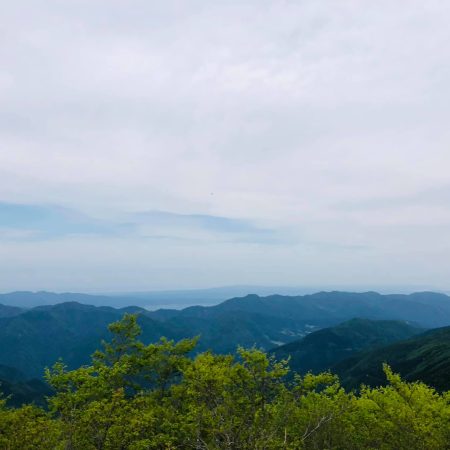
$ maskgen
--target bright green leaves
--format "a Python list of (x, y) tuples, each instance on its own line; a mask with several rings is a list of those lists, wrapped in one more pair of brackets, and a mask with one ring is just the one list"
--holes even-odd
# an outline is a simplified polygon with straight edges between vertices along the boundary
[(110, 342), (103, 342), (104, 350), (95, 352), (93, 356), (94, 365), (102, 364), (109, 365), (113, 365), (125, 358), (131, 358), (142, 350), (143, 344), (136, 338), (141, 334), (141, 330), (137, 322), (137, 315), (133, 314), (125, 314), (121, 320), (110, 324), (108, 328), (113, 336)]
[(255, 349), (247, 350), (239, 349), (237, 361), (233, 356), (219, 356), (208, 353), (200, 354), (184, 374), (184, 379), (178, 390), (185, 398), (186, 412), (193, 431), (190, 446), (197, 442), (205, 448), (263, 448), (274, 434), (272, 429), (275, 419), (276, 410), (273, 406), (277, 398), (285, 388), (281, 379), (287, 372), (284, 363), (277, 363), (269, 358), (266, 354)]
[(402, 381), (400, 376), (392, 372), (389, 366), (385, 365), (384, 371), (389, 382), (387, 386), (374, 389), (365, 387), (356, 401), (358, 407), (364, 418), (364, 426), (374, 448), (419, 449), (437, 449), (446, 448), (449, 436), (450, 422), (450, 405), (446, 396), (439, 395), (435, 390), (419, 382), (409, 383)]
[(7, 409), (0, 405), (0, 448), (7, 450), (38, 450), (64, 448), (59, 446), (63, 441), (60, 424), (58, 421), (54, 420), (46, 413), (42, 409), (32, 406), (24, 406), (18, 409)]
[(171, 386), (181, 380), (181, 373), (193, 362), (187, 356), (195, 346), (196, 340), (183, 340), (177, 343), (162, 338), (159, 343), (145, 345), (137, 339), (140, 333), (136, 315), (126, 315), (121, 321), (111, 324), (109, 328), (113, 335), (111, 342), (103, 342), (104, 351), (97, 351), (93, 356), (92, 365), (68, 372), (62, 362), (56, 363), (52, 369), (46, 371), (46, 378), (57, 393), (49, 400), (50, 409), (61, 425), (64, 437), (70, 448), (77, 449), (109, 449), (138, 447), (149, 448), (148, 439), (152, 436), (151, 442), (159, 445), (170, 446), (173, 438), (161, 428), (162, 421), (156, 419), (169, 413), (168, 423), (173, 423), (174, 416), (167, 401), (171, 394)]

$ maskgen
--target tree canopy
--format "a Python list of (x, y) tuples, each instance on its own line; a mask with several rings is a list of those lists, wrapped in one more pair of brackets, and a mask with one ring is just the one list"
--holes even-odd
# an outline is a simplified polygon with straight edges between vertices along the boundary
[(384, 372), (389, 382), (387, 386), (378, 388), (362, 387), (356, 392), (345, 392), (335, 375), (328, 373), (289, 376), (289, 360), (278, 361), (256, 348), (239, 348), (235, 355), (217, 355), (207, 352), (191, 356), (198, 339), (187, 339), (176, 342), (165, 339), (146, 345), (139, 340), (140, 331), (135, 315), (126, 314), (121, 320), (110, 325), (112, 339), (93, 355), (90, 365), (69, 371), (62, 360), (46, 371), (45, 377), (55, 393), (48, 398), (47, 409), (29, 404), (16, 409), (7, 407), (5, 399), (0, 400), (0, 448), (5, 450), (52, 449), (77, 450), (212, 449), (355, 449), (448, 449), (450, 441), (450, 393), (440, 393), (420, 382), (406, 383), (385, 364)]

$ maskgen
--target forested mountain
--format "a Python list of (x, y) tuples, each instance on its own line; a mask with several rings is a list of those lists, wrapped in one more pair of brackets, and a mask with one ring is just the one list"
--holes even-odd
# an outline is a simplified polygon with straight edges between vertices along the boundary
[[(199, 433), (209, 449), (225, 439), (233, 439), (237, 448), (260, 448), (269, 439), (274, 448), (282, 448), (287, 441), (294, 448), (378, 448), (389, 442), (388, 448), (445, 448), (448, 405), (445, 395), (438, 396), (426, 385), (407, 385), (382, 364), (387, 362), (408, 380), (421, 380), (441, 390), (449, 389), (450, 357), (450, 327), (428, 331), (410, 339), (386, 346), (390, 342), (408, 338), (422, 330), (402, 321), (353, 319), (340, 324), (310, 332), (314, 328), (354, 312), (357, 296), (332, 294), (318, 297), (316, 305), (311, 299), (286, 297), (264, 298), (253, 296), (231, 300), (215, 307), (151, 312), (132, 306), (120, 309), (84, 305), (73, 302), (14, 311), (9, 317), (0, 318), (0, 365), (0, 391), (9, 398), (6, 405), (18, 407), (24, 403), (32, 402), (45, 408), (8, 409), (0, 398), (0, 421), (5, 424), (0, 435), (0, 444), (16, 442), (11, 448), (21, 448), (24, 442), (32, 443), (29, 448), (54, 448), (59, 444), (81, 449), (121, 443), (124, 448), (170, 448), (195, 448)], [(330, 368), (339, 375), (345, 388), (359, 387), (360, 383), (375, 385), (389, 383), (387, 390), (367, 389), (354, 396), (342, 390), (335, 376), (328, 373), (294, 378), (283, 363), (275, 363), (257, 349), (236, 351), (237, 345), (273, 347), (275, 339), (295, 341), (272, 351), (278, 359), (292, 354), (291, 366), (301, 372), (307, 368), (317, 372)], [(431, 296), (425, 322), (433, 318), (442, 300), (441, 320), (445, 320), (445, 298)], [(389, 315), (395, 309), (408, 313), (403, 307), (418, 299), (427, 308), (424, 294), (408, 299), (393, 300)], [(370, 295), (357, 306), (366, 311), (378, 301), (386, 304), (386, 299)], [(158, 342), (161, 335), (176, 340), (199, 335), (201, 341)], [(49, 386), (41, 378), (45, 366), (53, 367), (48, 376)], [(100, 348), (103, 339), (111, 342), (91, 360), (90, 355)], [(200, 352), (208, 348), (233, 355), (226, 356)], [(416, 426), (414, 438), (402, 431)], [(136, 341), (138, 324), (142, 328), (141, 343)], [(61, 357), (71, 372), (55, 363)], [(375, 348), (362, 354), (360, 349)], [(399, 411), (403, 411), (402, 420), (398, 420)], [(110, 322), (117, 323), (107, 331)], [(316, 315), (321, 310), (325, 318)], [(300, 341), (297, 336), (307, 333)]]
[[(382, 295), (375, 292), (356, 293), (342, 292), (320, 292), (315, 294), (294, 296), (272, 295), (265, 297), (250, 295), (227, 300), (215, 306), (195, 306), (179, 310), (173, 309), (169, 310), (165, 309), (152, 312), (152, 317), (161, 321), (177, 318), (183, 319), (188, 317), (201, 318), (210, 318), (237, 312), (255, 314), (263, 316), (293, 320), (300, 327), (299, 334), (308, 331), (307, 324), (316, 327), (331, 326), (354, 317), (363, 317), (372, 319), (405, 320), (417, 323), (426, 328), (450, 325), (450, 299), (447, 295), (428, 292), (424, 292), (407, 295)], [(143, 294), (132, 294), (120, 296), (105, 296), (69, 293), (57, 294), (49, 292), (17, 292), (8, 294), (0, 294), (0, 304), (28, 308), (44, 305), (51, 305), (68, 302), (99, 306), (121, 307), (132, 305), (143, 307), (165, 304), (169, 306), (174, 301), (181, 303), (181, 299), (169, 293), (154, 293), (148, 298)], [(204, 294), (199, 293), (199, 301), (194, 300), (195, 291), (188, 297), (190, 303), (200, 303), (205, 300)]]
[(353, 319), (332, 327), (326, 328), (313, 332), (301, 339), (279, 347), (270, 352), (279, 360), (290, 357), (289, 365), (292, 370), (298, 373), (305, 373), (309, 371), (316, 373), (330, 369), (338, 362), (362, 350), (371, 349), (409, 338), (424, 331), (422, 329), (400, 321), (377, 321), (366, 319)]
[(10, 317), (18, 315), (24, 311), (21, 308), (7, 305), (0, 304), (0, 318), (5, 317)]
[[(216, 306), (206, 307), (190, 307), (183, 310), (160, 310), (152, 312), (132, 306), (126, 308), (98, 307), (71, 302), (37, 307), (29, 310), (5, 309), (7, 317), (0, 317), (0, 363), (20, 369), (30, 378), (42, 376), (43, 369), (61, 357), (70, 367), (76, 367), (88, 361), (89, 356), (108, 335), (106, 329), (107, 324), (118, 319), (126, 312), (138, 312), (140, 325), (143, 331), (142, 340), (147, 343), (156, 341), (162, 336), (172, 339), (200, 336), (196, 352), (209, 349), (221, 353), (234, 353), (239, 345), (246, 347), (254, 346), (266, 350), (297, 340), (318, 329), (333, 326), (355, 317), (363, 317), (374, 320), (387, 319), (406, 320), (418, 326), (429, 328), (450, 324), (450, 298), (444, 295), (431, 293), (421, 293), (409, 295), (382, 295), (371, 292), (358, 294), (335, 292), (323, 293), (295, 297), (279, 296), (260, 297), (255, 295), (231, 299)], [(391, 330), (385, 330), (389, 340)]]
[(385, 377), (382, 370), (382, 364), (387, 363), (406, 380), (411, 381), (420, 380), (440, 390), (450, 390), (450, 326), (429, 331), (405, 341), (392, 344), (381, 348), (355, 355), (342, 361), (332, 368), (333, 372), (339, 375), (344, 385), (348, 387), (356, 388), (363, 384), (377, 386), (385, 383)]
[(378, 320), (402, 320), (412, 322), (426, 328), (431, 328), (450, 324), (450, 299), (447, 295), (428, 292), (417, 293), (408, 295), (382, 295), (375, 292), (357, 293), (335, 292), (322, 292), (314, 294), (301, 296), (286, 296), (274, 295), (266, 297), (260, 297), (256, 295), (230, 299), (216, 306), (206, 307), (199, 306), (186, 308), (180, 311), (173, 311), (162, 310), (153, 312), (149, 314), (156, 319), (170, 321), (176, 318), (183, 319), (189, 317), (211, 319), (225, 314), (256, 314), (270, 318), (277, 318), (295, 322), (300, 329), (296, 330), (301, 334), (315, 327), (331, 326), (355, 317), (361, 317)]
[[(108, 337), (107, 325), (123, 316), (124, 312), (137, 312), (139, 308), (116, 309), (107, 307), (97, 307), (72, 303), (65, 303), (52, 306), (39, 307), (26, 311), (19, 315), (0, 319), (0, 364), (15, 367), (22, 371), (28, 377), (41, 377), (46, 366), (50, 366), (61, 357), (69, 367), (76, 367), (89, 361), (90, 355), (99, 345), (101, 340)], [(169, 327), (142, 314), (139, 321), (143, 331), (143, 339), (147, 342), (157, 341), (162, 335), (171, 338), (179, 338), (185, 335), (173, 327)]]
[(8, 366), (0, 365), (0, 391), (7, 399), (8, 405), (19, 406), (25, 403), (33, 403), (41, 405), (45, 405), (45, 397), (51, 394), (52, 390), (48, 384), (39, 379), (28, 379), (23, 373), (16, 369)]
[(78, 366), (88, 361), (91, 354), (108, 335), (106, 325), (118, 319), (126, 312), (135, 312), (139, 314), (138, 322), (142, 329), (142, 340), (147, 343), (153, 342), (164, 336), (170, 339), (176, 339), (201, 335), (197, 351), (211, 349), (223, 353), (234, 353), (239, 345), (249, 347), (254, 345), (267, 349), (271, 348), (279, 342), (283, 343), (293, 339), (302, 332), (301, 323), (280, 318), (272, 318), (259, 314), (225, 312), (217, 315), (213, 318), (206, 317), (182, 316), (166, 321), (157, 320), (147, 311), (137, 307), (131, 307), (119, 309), (89, 306), (71, 302), (52, 306), (37, 307), (12, 317), (0, 318), (0, 364), (16, 367), (31, 377), (40, 377), (45, 368), (61, 357), (70, 368)]

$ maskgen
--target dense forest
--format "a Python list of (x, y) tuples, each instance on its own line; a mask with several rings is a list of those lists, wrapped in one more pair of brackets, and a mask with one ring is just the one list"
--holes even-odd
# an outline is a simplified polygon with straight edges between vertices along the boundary
[(196, 339), (184, 339), (176, 342), (163, 339), (147, 345), (140, 341), (140, 328), (135, 314), (127, 314), (109, 326), (112, 336), (102, 349), (94, 353), (90, 364), (69, 371), (62, 360), (46, 371), (46, 378), (53, 391), (44, 406), (26, 405), (16, 408), (9, 407), (5, 397), (0, 402), (0, 448), (5, 450), (50, 449), (82, 450), (101, 449), (325, 449), (448, 449), (450, 440), (450, 393), (437, 391), (421, 382), (406, 382), (387, 365), (383, 368), (387, 383), (384, 387), (360, 387), (354, 391), (347, 391), (340, 385), (338, 377), (329, 372), (290, 375), (288, 359), (279, 361), (259, 350), (240, 348), (236, 355), (216, 355), (211, 352), (195, 353)]
[[(291, 367), (295, 370), (334, 370), (334, 364), (359, 352), (394, 343), (433, 328), (448, 326), (450, 322), (450, 298), (445, 295), (426, 292), (407, 295), (382, 295), (372, 292), (363, 293), (323, 292), (305, 296), (278, 296), (261, 297), (254, 295), (231, 299), (212, 307), (195, 306), (179, 310), (168, 309), (149, 311), (141, 307), (129, 306), (124, 308), (100, 307), (72, 302), (23, 308), (0, 305), (0, 380), (3, 380), (1, 366), (13, 367), (23, 373), (22, 381), (41, 378), (45, 368), (62, 356), (69, 370), (88, 364), (90, 356), (100, 345), (101, 340), (108, 339), (107, 325), (118, 320), (125, 313), (139, 313), (139, 324), (142, 329), (142, 342), (157, 342), (162, 335), (174, 341), (195, 336), (202, 336), (195, 349), (195, 354), (210, 350), (219, 354), (235, 353), (237, 346), (252, 347), (270, 351), (285, 344), (292, 344), (278, 350), (277, 358), (281, 360), (287, 354), (292, 355)], [(432, 342), (432, 355), (439, 351), (441, 337)], [(389, 351), (395, 357), (388, 360), (393, 367), (401, 354)], [(345, 375), (346, 380), (357, 380), (359, 375), (355, 372), (350, 376)], [(444, 340), (450, 348), (450, 329)], [(377, 363), (376, 370), (381, 371), (382, 361)], [(409, 370), (409, 365), (394, 369), (405, 375), (400, 369), (404, 367)], [(357, 323), (354, 318), (365, 318)]]

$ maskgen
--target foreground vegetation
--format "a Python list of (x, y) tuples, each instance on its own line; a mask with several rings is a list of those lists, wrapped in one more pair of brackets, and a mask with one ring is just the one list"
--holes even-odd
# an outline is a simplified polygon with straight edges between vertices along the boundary
[(0, 401), (0, 449), (10, 450), (45, 449), (83, 450), (98, 449), (118, 450), (171, 449), (449, 449), (450, 437), (450, 393), (439, 393), (422, 383), (405, 383), (385, 365), (384, 371), (389, 383), (384, 387), (376, 388), (362, 387), (358, 393), (347, 393), (340, 385), (337, 377), (329, 373), (289, 377), (288, 361), (277, 362), (257, 349), (239, 349), (237, 356), (202, 353), (193, 358), (189, 357), (196, 344), (196, 339), (176, 342), (162, 340), (156, 344), (145, 345), (138, 340), (140, 330), (134, 315), (126, 315), (122, 320), (111, 325), (112, 340), (93, 356), (91, 365), (68, 371), (60, 361), (45, 374), (55, 393), (48, 400), (48, 409), (28, 405), (14, 409), (6, 407), (5, 399)]

